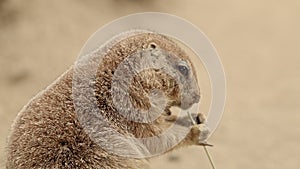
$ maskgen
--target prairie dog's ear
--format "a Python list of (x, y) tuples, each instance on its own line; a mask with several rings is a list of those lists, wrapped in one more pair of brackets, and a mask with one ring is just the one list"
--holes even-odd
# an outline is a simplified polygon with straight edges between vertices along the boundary
[(153, 42), (150, 42), (148, 46), (148, 49), (156, 49), (157, 48), (157, 44)]

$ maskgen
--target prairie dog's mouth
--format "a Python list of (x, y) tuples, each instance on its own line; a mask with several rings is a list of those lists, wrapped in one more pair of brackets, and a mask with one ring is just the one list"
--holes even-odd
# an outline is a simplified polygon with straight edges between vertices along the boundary
[(172, 115), (173, 113), (171, 109), (174, 108), (178, 108), (178, 110), (181, 109), (186, 110), (190, 108), (191, 108), (194, 103), (188, 105), (183, 107), (181, 104), (181, 102), (175, 101), (171, 102), (167, 107), (165, 107), (164, 113), (165, 111), (165, 115)]
[[(172, 100), (174, 101), (170, 101), (167, 106), (166, 106), (164, 110), (164, 114), (162, 115), (168, 116), (170, 117), (175, 115), (176, 117), (180, 111), (181, 110), (186, 110), (191, 109), (193, 105), (199, 102), (200, 101), (196, 102), (190, 102), (189, 104), (185, 104), (183, 105), (181, 101), (176, 101)], [(170, 119), (172, 120), (167, 120), (169, 121), (173, 121), (176, 119)]]

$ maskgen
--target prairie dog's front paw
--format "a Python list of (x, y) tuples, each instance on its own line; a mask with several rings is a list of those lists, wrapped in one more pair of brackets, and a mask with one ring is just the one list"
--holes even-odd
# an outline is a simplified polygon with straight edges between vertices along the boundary
[(196, 145), (201, 144), (207, 143), (206, 142), (206, 141), (210, 133), (209, 129), (206, 124), (196, 124), (198, 125), (194, 125), (191, 130), (192, 140)]
[(194, 125), (191, 130), (191, 134), (192, 138), (191, 138), (194, 143), (195, 144), (197, 145), (206, 143), (206, 141), (210, 133), (210, 131), (207, 125), (206, 124), (206, 118), (204, 114), (199, 113), (196, 118), (196, 120), (195, 120), (197, 124)]

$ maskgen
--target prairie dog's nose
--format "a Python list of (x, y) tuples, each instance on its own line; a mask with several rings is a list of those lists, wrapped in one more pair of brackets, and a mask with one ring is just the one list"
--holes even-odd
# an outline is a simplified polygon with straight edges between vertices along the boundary
[(195, 92), (192, 96), (195, 103), (198, 103), (200, 100), (200, 95), (199, 94), (195, 94)]

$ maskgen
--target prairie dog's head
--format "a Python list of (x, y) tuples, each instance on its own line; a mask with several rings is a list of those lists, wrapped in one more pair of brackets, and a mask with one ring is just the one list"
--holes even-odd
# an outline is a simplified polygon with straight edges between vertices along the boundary
[[(129, 88), (129, 92), (132, 100), (136, 107), (143, 108), (144, 103), (148, 109), (151, 104), (155, 103), (159, 104), (159, 100), (163, 98), (167, 99), (167, 106), (177, 106), (183, 109), (187, 109), (193, 104), (199, 102), (200, 94), (197, 82), (192, 65), (189, 59), (181, 56), (180, 54), (178, 55), (172, 51), (168, 51), (162, 48), (154, 42), (149, 42), (148, 47), (140, 51), (126, 59), (127, 63), (136, 62), (130, 67), (136, 70), (138, 69), (137, 73), (133, 77)], [(139, 68), (142, 67), (143, 69)]]
[[(113, 43), (108, 49), (98, 70), (99, 74), (97, 80), (99, 88), (97, 93), (103, 95), (98, 97), (100, 101), (104, 99), (119, 110), (124, 111), (130, 114), (133, 109), (137, 109), (148, 112), (152, 113), (159, 113), (170, 108), (172, 106), (177, 106), (183, 109), (189, 109), (194, 103), (198, 103), (200, 98), (200, 91), (198, 85), (194, 68), (187, 54), (174, 42), (165, 36), (152, 32), (144, 31), (138, 31), (133, 33), (128, 33), (116, 43)], [(104, 83), (106, 86), (102, 87)]]

